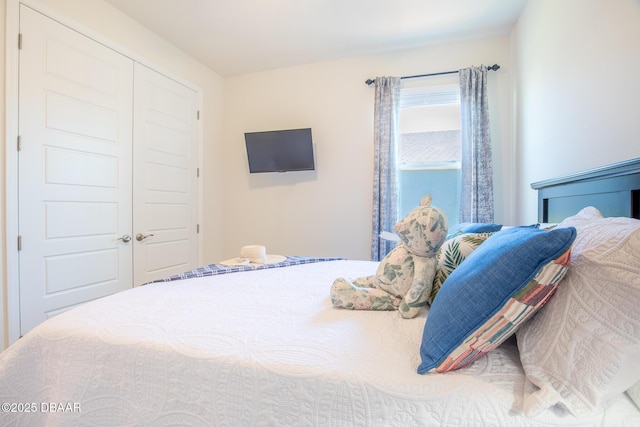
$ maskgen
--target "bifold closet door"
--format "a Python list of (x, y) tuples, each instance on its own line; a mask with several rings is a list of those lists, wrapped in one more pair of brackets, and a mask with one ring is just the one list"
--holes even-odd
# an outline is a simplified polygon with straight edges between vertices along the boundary
[(22, 47), (19, 54), (19, 129), (20, 139), (18, 159), (19, 231), (21, 246), (19, 253), (20, 306), (21, 335), (44, 320), (75, 305), (131, 287), (132, 279), (132, 137), (133, 61), (23, 5), (20, 9), (20, 31), (22, 35)]
[(186, 271), (197, 267), (197, 116), (198, 99), (195, 91), (136, 62), (134, 76), (134, 171), (133, 216), (134, 242), (134, 285), (138, 285), (157, 279)]

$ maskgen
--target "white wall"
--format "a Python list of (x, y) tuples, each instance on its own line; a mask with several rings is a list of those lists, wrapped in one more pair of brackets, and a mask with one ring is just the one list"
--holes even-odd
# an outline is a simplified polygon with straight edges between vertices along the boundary
[[(225, 147), (224, 242), (225, 257), (236, 257), (241, 246), (254, 243), (266, 245), (270, 253), (298, 255), (339, 256), (357, 259), (369, 259), (372, 197), (373, 137), (373, 89), (363, 82), (368, 78), (387, 75), (409, 75), (454, 70), (472, 65), (499, 63), (502, 69), (489, 75), (496, 184), (496, 220), (510, 223), (513, 209), (510, 203), (512, 177), (510, 66), (509, 36), (429, 47), (282, 69), (228, 78), (226, 88), (224, 143)], [(244, 132), (295, 128), (311, 127), (316, 148), (317, 171), (279, 174), (249, 174), (244, 143)]]
[[(210, 263), (222, 257), (222, 206), (219, 202), (222, 198), (222, 112), (224, 97), (224, 81), (219, 75), (165, 41), (102, 0), (25, 0), (33, 7), (67, 23), (73, 23), (74, 27), (102, 41), (106, 41), (118, 50), (175, 78), (190, 82), (202, 90), (202, 132), (203, 146), (202, 161), (203, 167), (201, 175), (204, 198), (202, 210), (204, 220), (200, 227), (203, 234), (203, 263)], [(7, 16), (8, 27), (17, 32), (18, 0), (0, 0), (0, 18), (4, 18), (6, 5), (9, 12)], [(6, 307), (3, 303), (0, 309), (0, 350), (6, 342)], [(2, 246), (2, 291), (0, 302), (7, 291), (5, 242)], [(4, 65), (0, 70), (0, 95), (4, 107), (6, 97), (4, 86), (6, 74)], [(5, 20), (0, 19), (0, 42), (3, 49), (7, 41)], [(6, 141), (6, 136), (3, 128), (0, 151), (2, 160), (0, 167), (4, 170), (4, 156)], [(13, 61), (9, 50), (6, 55), (2, 54), (2, 60)], [(11, 50), (17, 34), (9, 34)], [(3, 205), (1, 211), (3, 215), (7, 207)], [(4, 225), (1, 237), (5, 240)], [(4, 181), (0, 188), (5, 189)]]
[(638, 123), (640, 111), (640, 0), (536, 0), (528, 2), (512, 34), (513, 63), (515, 82), (515, 135), (517, 143), (518, 184), (517, 217), (523, 223), (535, 221), (537, 200), (530, 183), (640, 156), (640, 127)]

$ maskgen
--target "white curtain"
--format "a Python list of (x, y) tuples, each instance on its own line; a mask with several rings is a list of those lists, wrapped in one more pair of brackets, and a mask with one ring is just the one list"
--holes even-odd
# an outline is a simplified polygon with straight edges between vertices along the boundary
[(380, 261), (395, 246), (395, 242), (379, 238), (382, 231), (393, 231), (393, 227), (397, 221), (397, 202), (398, 198), (396, 160), (398, 132), (398, 124), (400, 81), (400, 77), (377, 77), (375, 81), (374, 134), (374, 141), (375, 147), (374, 162), (373, 202), (371, 260)]
[(490, 127), (489, 118), (487, 88), (487, 70), (484, 66), (463, 69), (459, 70), (461, 104), (461, 137), (462, 153), (461, 164), (462, 186), (461, 191), (460, 222), (473, 222), (492, 223), (494, 218), (493, 178)]

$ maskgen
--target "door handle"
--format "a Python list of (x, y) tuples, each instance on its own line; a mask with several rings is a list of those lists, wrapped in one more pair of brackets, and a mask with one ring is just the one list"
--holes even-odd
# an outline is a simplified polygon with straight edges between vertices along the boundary
[(141, 241), (149, 237), (151, 237), (155, 235), (151, 233), (146, 235), (141, 233), (139, 233), (136, 235), (136, 239), (137, 241)]
[(121, 240), (125, 243), (129, 243), (127, 242), (131, 241), (131, 236), (130, 236), (126, 234), (121, 237), (120, 237), (116, 240)]

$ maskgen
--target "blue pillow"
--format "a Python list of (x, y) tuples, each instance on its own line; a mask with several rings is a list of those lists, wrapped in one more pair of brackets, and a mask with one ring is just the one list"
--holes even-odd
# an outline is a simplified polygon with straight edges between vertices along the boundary
[(502, 228), (502, 224), (484, 223), (475, 223), (465, 222), (454, 226), (449, 229), (447, 238), (455, 237), (456, 235), (468, 233), (488, 233), (500, 231)]
[(572, 227), (548, 231), (530, 227), (514, 227), (495, 233), (467, 257), (446, 279), (431, 306), (424, 329), (420, 352), (422, 362), (418, 368), (418, 373), (445, 372), (465, 366), (495, 348), (513, 333), (515, 329), (546, 303), (565, 274), (569, 260), (571, 246), (576, 236), (576, 230)]

